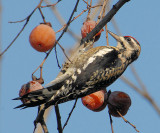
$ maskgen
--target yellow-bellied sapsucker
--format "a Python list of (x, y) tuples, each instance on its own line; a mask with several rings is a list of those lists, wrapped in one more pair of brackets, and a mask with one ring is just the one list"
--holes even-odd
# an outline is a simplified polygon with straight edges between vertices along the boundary
[(87, 51), (83, 52), (72, 60), (72, 64), (71, 62), (66, 68), (62, 70), (62, 74), (52, 81), (44, 88), (43, 89), (31, 92), (21, 97), (14, 99), (17, 100), (22, 99), (26, 99), (27, 102), (15, 108), (19, 108), (21, 107), (23, 108), (35, 106), (42, 104), (44, 104), (45, 109), (52, 105), (58, 104), (64, 102), (82, 97), (83, 97), (99, 90), (102, 88), (106, 87), (113, 83), (117, 78), (121, 76), (124, 71), (126, 70), (127, 66), (138, 58), (140, 53), (141, 49), (140, 45), (137, 40), (130, 36), (119, 36), (109, 31), (108, 32), (117, 40), (118, 44), (116, 47), (110, 46), (103, 46), (92, 48)]

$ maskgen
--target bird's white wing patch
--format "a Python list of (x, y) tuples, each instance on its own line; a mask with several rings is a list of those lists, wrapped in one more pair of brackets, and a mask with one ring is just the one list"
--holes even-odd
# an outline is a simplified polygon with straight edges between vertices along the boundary
[(102, 57), (106, 54), (112, 51), (114, 49), (109, 48), (105, 48), (103, 49), (102, 49), (97, 52), (92, 56), (89, 58), (86, 64), (84, 64), (83, 69), (87, 69), (85, 68), (97, 58), (95, 57), (99, 57), (97, 56)]

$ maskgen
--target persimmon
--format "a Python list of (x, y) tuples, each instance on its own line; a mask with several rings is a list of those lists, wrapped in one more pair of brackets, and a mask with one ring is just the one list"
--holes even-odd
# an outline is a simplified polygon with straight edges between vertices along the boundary
[(31, 33), (30, 32), (29, 40), (32, 47), (36, 50), (40, 52), (45, 52), (52, 48), (53, 46), (54, 48), (56, 37), (55, 31), (52, 28), (52, 27), (46, 24), (41, 24), (39, 25), (33, 29)]
[[(31, 81), (23, 85), (22, 86), (19, 92), (19, 96), (21, 97), (26, 94), (30, 92), (38, 90), (43, 88), (43, 87), (39, 82), (35, 81)], [(20, 101), (24, 102), (22, 103), (26, 103), (28, 101), (25, 99)]]
[[(90, 20), (86, 21), (83, 23), (82, 29), (81, 27), (81, 32), (82, 38), (85, 38), (89, 32), (90, 32), (94, 29), (97, 24), (96, 21)], [(97, 41), (100, 37), (102, 31), (104, 31), (102, 28), (95, 36), (95, 41)]]
[(106, 90), (101, 90), (96, 92), (81, 98), (83, 105), (89, 109), (96, 112), (102, 111), (106, 106), (108, 104), (105, 102), (105, 98)]
[(108, 106), (109, 112), (112, 116), (119, 117), (120, 117), (120, 116), (117, 111), (118, 111), (120, 112), (122, 116), (126, 115), (128, 111), (130, 106), (131, 106), (131, 100), (128, 94), (125, 93), (120, 91), (114, 91), (113, 93), (112, 91), (108, 98)]

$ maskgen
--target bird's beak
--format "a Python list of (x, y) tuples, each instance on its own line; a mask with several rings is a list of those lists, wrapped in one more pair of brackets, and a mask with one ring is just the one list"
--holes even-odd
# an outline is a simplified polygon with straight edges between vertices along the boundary
[(119, 36), (108, 30), (107, 30), (110, 35), (115, 39), (120, 42), (121, 42), (121, 36)]

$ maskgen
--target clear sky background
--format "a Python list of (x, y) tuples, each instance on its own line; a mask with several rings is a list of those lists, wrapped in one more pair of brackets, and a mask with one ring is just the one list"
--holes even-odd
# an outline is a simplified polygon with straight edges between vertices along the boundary
[[(39, 65), (45, 56), (45, 54), (36, 51), (29, 45), (29, 35), (32, 29), (39, 24), (42, 20), (38, 10), (37, 10), (31, 18), (26, 28), (10, 49), (5, 54), (2, 60), (1, 81), (0, 88), (1, 86), (0, 95), (0, 133), (29, 133), (33, 132), (33, 122), (37, 113), (37, 108), (31, 108), (23, 110), (13, 109), (16, 106), (20, 104), (20, 101), (13, 101), (12, 99), (18, 96), (21, 86), (31, 80), (31, 74)], [(158, 0), (151, 1), (141, 0), (132, 0), (122, 7), (115, 17), (122, 34), (125, 35), (130, 35), (136, 38), (139, 42), (142, 48), (142, 50), (139, 59), (133, 64), (145, 85), (149, 93), (157, 104), (160, 106), (160, 51), (160, 7), (159, 9), (160, 1)], [(107, 88), (113, 91), (118, 90), (123, 91), (129, 94), (132, 100), (132, 104), (128, 113), (125, 117), (127, 120), (136, 125), (137, 129), (141, 131), (141, 133), (160, 133), (160, 117), (150, 104), (140, 95), (120, 80), (117, 80), (114, 84)], [(2, 0), (2, 19), (1, 24), (2, 28), (1, 31), (2, 35), (1, 40), (3, 50), (7, 47), (20, 30), (24, 23), (9, 24), (8, 21), (14, 21), (21, 20), (27, 17), (38, 4), (39, 0), (34, 1), (32, 0)], [(80, 99), (79, 99), (76, 107), (67, 126), (64, 131), (66, 133), (111, 133), (109, 118), (107, 109), (97, 113), (89, 110), (83, 106)], [(56, 63), (54, 51), (53, 51), (47, 60), (44, 66), (43, 75), (45, 80), (45, 84), (49, 82), (55, 78), (59, 71)], [(74, 0), (62, 0), (57, 7), (65, 21), (67, 21), (72, 11), (76, 1)], [(136, 132), (131, 126), (127, 124), (120, 118), (113, 118), (113, 125), (115, 133), (134, 133)], [(46, 20), (51, 22), (53, 27), (56, 31), (62, 27), (58, 22), (50, 9), (43, 9)], [(62, 119), (62, 123), (64, 123), (75, 101), (71, 101), (60, 105), (60, 111)], [(82, 24), (86, 17), (86, 13), (73, 22), (70, 27), (75, 34), (80, 35), (80, 31)], [(50, 133), (57, 132), (56, 118), (54, 110), (52, 110), (47, 123)], [(74, 45), (75, 41), (70, 35), (66, 33), (60, 42), (66, 50)], [(127, 78), (131, 80), (138, 86), (138, 85), (134, 77), (132, 75), (129, 67), (124, 74)], [(105, 34), (104, 32), (96, 46), (101, 45), (106, 45)], [(78, 15), (86, 7), (82, 1), (80, 3), (76, 15)], [(61, 50), (58, 49), (58, 56), (62, 65), (64, 58)], [(110, 22), (108, 25), (109, 30), (115, 32), (113, 26)], [(115, 46), (116, 42), (110, 37), (110, 44)], [(114, 5), (118, 0), (114, 0)], [(61, 34), (57, 33), (57, 38)], [(35, 74), (38, 75), (39, 71)]]

